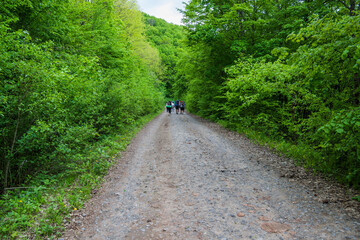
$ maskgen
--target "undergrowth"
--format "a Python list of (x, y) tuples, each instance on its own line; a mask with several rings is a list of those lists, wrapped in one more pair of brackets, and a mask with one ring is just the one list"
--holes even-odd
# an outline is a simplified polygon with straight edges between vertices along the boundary
[[(308, 145), (299, 142), (295, 144), (290, 142), (283, 139), (276, 139), (260, 131), (256, 131), (250, 128), (246, 128), (236, 124), (230, 124), (224, 121), (218, 121), (218, 123), (224, 127), (233, 131), (243, 134), (251, 140), (260, 145), (268, 147), (278, 153), (292, 159), (297, 166), (301, 166), (310, 171), (316, 174), (318, 172), (324, 173), (328, 177), (336, 179), (337, 181), (355, 189), (359, 189), (359, 186), (355, 186), (350, 184), (349, 173), (342, 171), (340, 171), (326, 161), (325, 162), (326, 155), (325, 155)], [(360, 196), (355, 196), (351, 199), (355, 200), (360, 201)]]
[(98, 187), (107, 171), (116, 161), (119, 157), (119, 152), (124, 151), (131, 140), (140, 129), (148, 122), (154, 118), (157, 114), (152, 114), (136, 121), (127, 132), (121, 135), (116, 135), (108, 137), (93, 145), (91, 149), (86, 156), (81, 156), (82, 161), (69, 165), (62, 171), (55, 175), (49, 175), (45, 172), (40, 173), (35, 177), (30, 179), (27, 184), (17, 188), (8, 189), (6, 193), (0, 198), (0, 239), (55, 239), (61, 236), (67, 216), (72, 212), (81, 209), (86, 201), (90, 198), (92, 190)]

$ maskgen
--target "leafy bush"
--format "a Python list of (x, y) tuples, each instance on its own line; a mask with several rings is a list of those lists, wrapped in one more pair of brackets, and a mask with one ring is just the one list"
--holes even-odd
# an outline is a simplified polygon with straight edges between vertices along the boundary
[(360, 185), (360, 112), (360, 108), (354, 108), (350, 110), (343, 110), (334, 115), (332, 119), (318, 130), (318, 136), (321, 140), (319, 147), (328, 161), (325, 163), (330, 165), (332, 169), (337, 169), (340, 171), (345, 171), (346, 179), (349, 183), (359, 187)]
[(249, 1), (243, 1), (240, 5), (230, 1), (213, 2), (210, 9), (206, 2), (191, 1), (186, 5), (184, 22), (187, 33), (187, 50), (178, 64), (180, 74), (176, 86), (186, 85), (184, 94), (190, 111), (257, 138), (265, 139), (295, 158), (305, 166), (328, 173), (355, 187), (359, 187), (360, 174), (358, 116), (360, 101), (360, 16), (353, 5), (347, 2), (340, 4), (337, 0), (325, 5), (317, 1), (293, 1), (291, 5), (272, 2), (261, 6), (254, 5)]
[[(110, 166), (116, 152), (124, 149), (131, 134), (149, 116), (153, 117), (161, 109), (164, 97), (162, 85), (157, 78), (160, 71), (157, 50), (149, 45), (143, 36), (144, 24), (141, 20), (141, 12), (136, 9), (133, 1), (125, 0), (118, 1), (112, 0), (80, 1), (43, 0), (39, 1), (6, 1), (0, 5), (0, 178), (0, 193), (3, 194), (0, 200), (0, 235), (10, 238), (22, 238), (25, 233), (28, 238), (44, 238), (61, 233), (63, 217), (75, 208), (79, 209), (93, 188), (97, 186)], [(140, 52), (141, 46), (145, 46), (152, 58), (148, 59)], [(129, 25), (123, 23), (133, 17), (140, 20)]]

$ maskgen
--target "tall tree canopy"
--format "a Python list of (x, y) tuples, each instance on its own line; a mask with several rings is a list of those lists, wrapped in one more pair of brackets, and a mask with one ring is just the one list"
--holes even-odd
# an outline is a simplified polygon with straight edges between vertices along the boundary
[(22, 183), (32, 177), (33, 173), (46, 172), (56, 173), (82, 161), (81, 155), (95, 142), (109, 135), (115, 131), (120, 133), (140, 117), (158, 110), (163, 98), (161, 85), (156, 76), (161, 71), (158, 50), (150, 46), (144, 37), (145, 25), (135, 3), (129, 0), (96, 0), (92, 1), (58, 0), (4, 1), (0, 5), (0, 47), (1, 51), (0, 58), (0, 154), (1, 162), (0, 183), (2, 189)]
[[(134, 0), (0, 0), (0, 192), (0, 234), (14, 238), (21, 234), (43, 238), (53, 236), (63, 222), (61, 217), (72, 210), (63, 202), (68, 202), (73, 207), (81, 206), (76, 188), (90, 190), (110, 165), (107, 152), (122, 144), (121, 140), (113, 141), (114, 135), (127, 136), (129, 129), (147, 116), (161, 110), (165, 97), (185, 99), (188, 110), (229, 127), (256, 137), (260, 135), (285, 151), (289, 150), (308, 167), (330, 173), (352, 186), (360, 188), (360, 0), (189, 0), (184, 11), (184, 26), (174, 25), (140, 12)], [(70, 188), (56, 192), (54, 186), (61, 182)], [(19, 195), (27, 199), (26, 204), (18, 200)], [(8, 189), (19, 189), (11, 194)]]
[(179, 57), (183, 54), (184, 50), (183, 48), (185, 37), (184, 28), (180, 26), (174, 24), (168, 23), (164, 20), (144, 14), (145, 21), (146, 25), (146, 37), (153, 47), (157, 48), (160, 54), (162, 65), (162, 69), (164, 70), (159, 77), (165, 85), (166, 89), (166, 96), (169, 98), (173, 97), (177, 98), (179, 94), (173, 91), (176, 89), (173, 85), (175, 84), (177, 77), (177, 65)]
[(260, 132), (278, 141), (284, 141), (299, 145), (304, 144), (317, 154), (305, 163), (313, 167), (319, 167), (323, 170), (339, 174), (350, 184), (360, 186), (360, 138), (359, 99), (360, 93), (359, 60), (359, 19), (360, 1), (351, 0), (313, 1), (276, 0), (272, 1), (256, 0), (192, 0), (186, 5), (184, 21), (187, 32), (187, 52), (178, 65), (180, 76), (176, 84), (186, 83), (185, 94), (188, 108), (193, 112), (241, 130)]

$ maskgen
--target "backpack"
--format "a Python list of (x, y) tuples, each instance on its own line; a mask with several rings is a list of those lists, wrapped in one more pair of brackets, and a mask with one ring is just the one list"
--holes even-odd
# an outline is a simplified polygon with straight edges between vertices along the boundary
[(183, 107), (181, 108), (185, 107), (185, 105), (184, 101), (181, 101), (180, 103), (180, 107)]
[(171, 102), (172, 101), (168, 101), (166, 105), (167, 108), (171, 108), (172, 107)]
[(179, 106), (179, 100), (176, 100), (175, 105), (175, 106)]

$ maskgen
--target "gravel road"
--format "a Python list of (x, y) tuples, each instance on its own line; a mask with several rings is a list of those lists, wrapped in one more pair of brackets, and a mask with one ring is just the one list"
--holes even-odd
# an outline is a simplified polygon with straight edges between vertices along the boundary
[[(289, 164), (287, 160), (272, 153), (264, 148), (257, 146), (244, 137), (226, 130), (217, 125), (188, 114), (180, 115), (163, 113), (146, 126), (133, 141), (106, 178), (105, 182), (83, 209), (74, 214), (67, 231), (64, 235), (64, 239), (219, 239), (360, 239), (360, 220), (356, 217), (359, 205), (350, 200), (341, 201), (332, 195), (332, 185), (320, 187), (319, 181), (299, 176), (308, 175), (304, 170)], [(329, 189), (324, 195), (320, 189)]]

